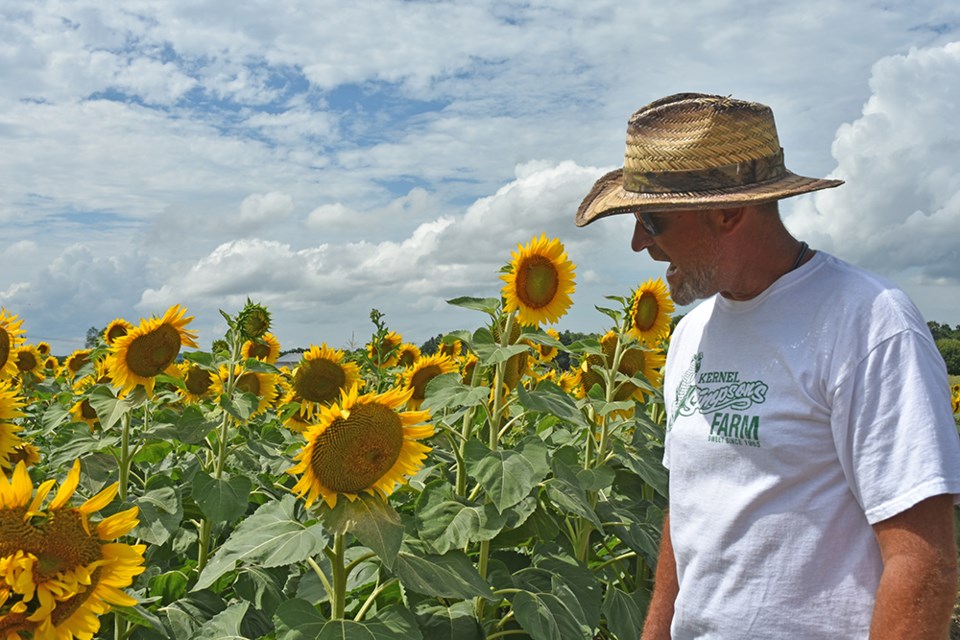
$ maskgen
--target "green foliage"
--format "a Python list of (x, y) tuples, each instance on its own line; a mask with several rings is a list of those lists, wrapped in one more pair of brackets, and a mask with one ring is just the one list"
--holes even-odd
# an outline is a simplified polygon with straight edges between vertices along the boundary
[[(422, 407), (436, 431), (424, 467), (386, 501), (379, 495), (340, 496), (332, 509), (321, 499), (309, 508), (290, 491), (297, 479), (289, 473), (307, 440), (283, 424), (302, 407), (274, 402), (264, 411), (258, 395), (236, 384), (242, 376), (254, 374), (279, 385), (275, 366), (239, 356), (242, 341), (270, 323), (266, 309), (249, 301), (238, 318), (225, 314), (230, 330), (214, 351), (186, 353), (184, 361), (218, 377), (219, 396), (186, 401), (183, 379), (159, 376), (152, 396), (140, 389), (121, 397), (108, 382), (74, 387), (74, 380), (58, 378), (32, 396), (21, 434), (44, 451), (33, 478), (61, 477), (74, 459), (82, 459), (81, 496), (88, 497), (112, 481), (120, 483), (120, 496), (105, 513), (138, 506), (140, 522), (128, 540), (147, 544), (147, 568), (128, 590), (141, 604), (114, 609), (115, 624), (104, 623), (98, 637), (113, 637), (114, 631), (129, 639), (259, 637), (287, 640), (422, 638), (464, 640), (512, 636), (545, 639), (637, 638), (648, 601), (667, 489), (662, 457), (664, 415), (657, 387), (645, 379), (617, 373), (621, 351), (638, 346), (622, 332), (623, 309), (606, 310), (621, 338), (612, 358), (593, 368), (603, 382), (586, 393), (574, 393), (560, 375), (589, 355), (605, 358), (595, 335), (563, 331), (557, 339), (536, 328), (518, 329), (496, 299), (460, 298), (451, 303), (488, 317), (477, 329), (436, 336), (421, 347), (425, 355), (456, 339), (477, 363), (471, 376), (459, 371), (432, 378)], [(384, 392), (397, 384), (402, 368), (383, 365), (389, 354), (363, 348), (346, 356), (360, 367), (365, 393)], [(373, 310), (371, 344), (379, 345), (390, 332), (383, 314)], [(78, 421), (70, 408), (85, 399), (99, 418), (93, 427)], [(622, 384), (646, 391), (640, 400), (614, 401)], [(536, 349), (545, 345), (559, 351), (554, 360), (540, 360)]]
[(960, 339), (956, 338), (942, 338), (935, 341), (936, 345), (942, 356), (946, 364), (947, 370), (950, 375), (960, 375)]

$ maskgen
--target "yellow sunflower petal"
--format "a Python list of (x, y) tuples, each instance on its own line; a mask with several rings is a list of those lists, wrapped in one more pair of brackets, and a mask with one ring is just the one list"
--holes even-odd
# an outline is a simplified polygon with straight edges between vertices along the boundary
[(59, 488), (54, 498), (48, 507), (51, 511), (63, 508), (73, 495), (79, 483), (80, 473), (81, 469), (79, 460), (75, 460), (73, 466), (64, 481)]
[(96, 530), (97, 536), (102, 540), (113, 540), (131, 531), (139, 524), (138, 515), (139, 511), (138, 507), (133, 507), (129, 509), (112, 515), (104, 519), (97, 525)]
[(85, 502), (77, 510), (88, 516), (93, 513), (98, 512), (109, 504), (117, 494), (119, 489), (119, 483), (114, 483), (106, 487)]

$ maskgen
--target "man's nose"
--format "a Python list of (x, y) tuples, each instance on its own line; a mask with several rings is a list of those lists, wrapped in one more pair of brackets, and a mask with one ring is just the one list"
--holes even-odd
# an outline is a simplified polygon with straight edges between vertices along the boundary
[(631, 248), (636, 252), (640, 252), (654, 244), (652, 237), (648, 234), (638, 220), (635, 224), (634, 232), (632, 237)]

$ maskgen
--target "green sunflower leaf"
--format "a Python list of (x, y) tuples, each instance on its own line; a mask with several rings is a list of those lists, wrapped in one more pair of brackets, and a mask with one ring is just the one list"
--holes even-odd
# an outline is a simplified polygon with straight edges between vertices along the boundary
[(468, 441), (465, 448), (467, 467), (471, 477), (476, 478), (499, 512), (515, 505), (528, 495), (550, 473), (549, 450), (539, 437), (530, 436), (519, 443), (515, 448), (492, 451), (477, 439)]
[(300, 598), (294, 598), (279, 605), (274, 615), (274, 620), (277, 631), (277, 640), (314, 640), (318, 638), (324, 626), (329, 621), (309, 602)]
[(566, 422), (582, 428), (589, 428), (589, 423), (572, 397), (556, 385), (541, 385), (532, 393), (520, 386), (516, 388), (521, 405), (528, 410), (537, 411), (555, 416)]
[(468, 543), (489, 540), (496, 536), (506, 525), (506, 518), (489, 502), (477, 503), (456, 497), (450, 483), (444, 479), (438, 479), (428, 484), (418, 500), (415, 512), (415, 518), (420, 539), (427, 542), (438, 553), (442, 554), (453, 549), (465, 547)]
[(641, 633), (647, 604), (645, 596), (640, 591), (629, 594), (610, 584), (607, 589), (606, 596), (603, 602), (603, 613), (606, 619), (608, 630), (614, 633), (618, 640), (624, 640), (638, 638)]
[(319, 523), (306, 525), (295, 516), (296, 499), (290, 494), (280, 500), (264, 504), (252, 515), (241, 522), (226, 541), (217, 551), (200, 575), (194, 589), (199, 590), (211, 586), (219, 577), (232, 570), (240, 563), (253, 563), (265, 567), (285, 566), (301, 562), (318, 553), (326, 546), (328, 539), (323, 527)]
[(217, 479), (201, 472), (194, 475), (192, 486), (192, 497), (205, 516), (214, 523), (231, 523), (246, 512), (252, 487), (252, 481), (244, 476), (237, 476), (227, 479), (223, 478)]
[(326, 527), (336, 533), (352, 533), (363, 544), (375, 552), (389, 569), (393, 567), (403, 539), (403, 527), (399, 515), (393, 507), (379, 497), (362, 494), (352, 501), (342, 497), (332, 510), (321, 506), (320, 515)]
[(466, 600), (455, 603), (448, 607), (429, 601), (420, 604), (414, 610), (419, 626), (430, 640), (481, 640), (484, 636), (475, 616), (474, 603)]
[(429, 554), (421, 557), (401, 550), (397, 558), (396, 573), (404, 587), (421, 594), (437, 597), (467, 599), (478, 597), (495, 600), (491, 594), (492, 588), (480, 575), (471, 560), (461, 551), (452, 551), (442, 555)]
[(500, 300), (497, 298), (459, 297), (445, 301), (449, 304), (465, 308), (484, 312), (493, 315), (499, 310)]

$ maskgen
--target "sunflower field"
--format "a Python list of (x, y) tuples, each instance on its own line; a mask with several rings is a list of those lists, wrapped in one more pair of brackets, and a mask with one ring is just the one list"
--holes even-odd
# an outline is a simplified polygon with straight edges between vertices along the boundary
[[(119, 318), (107, 325), (98, 345), (58, 361), (45, 343), (29, 344), (23, 318), (0, 310), (0, 612), (0, 636), (5, 640), (33, 638), (197, 639), (232, 638), (403, 640), (638, 638), (648, 600), (668, 487), (661, 462), (664, 422), (660, 377), (673, 307), (662, 281), (652, 279), (600, 309), (611, 329), (604, 336), (564, 345), (552, 327), (570, 308), (576, 273), (560, 242), (542, 236), (518, 247), (502, 270), (500, 298), (459, 298), (448, 302), (475, 312), (476, 329), (445, 334), (436, 353), (422, 354), (374, 310), (369, 344), (352, 352), (313, 343), (291, 366), (281, 366), (268, 308), (250, 301), (237, 313), (222, 312), (230, 329), (207, 351), (200, 350), (187, 310), (178, 305), (136, 324)], [(571, 368), (557, 365), (559, 352), (567, 352)]]

